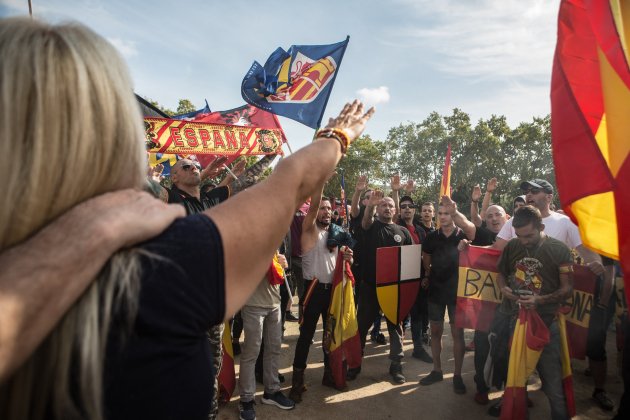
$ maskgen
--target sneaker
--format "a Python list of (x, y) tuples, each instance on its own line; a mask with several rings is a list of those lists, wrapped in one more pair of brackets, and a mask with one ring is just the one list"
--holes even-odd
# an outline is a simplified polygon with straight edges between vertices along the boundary
[(289, 322), (298, 322), (299, 320), (299, 318), (294, 315), (293, 314), (291, 311), (287, 311), (285, 315), (285, 320)]
[(427, 363), (433, 363), (433, 359), (427, 352), (424, 348), (420, 347), (420, 348), (413, 351), (412, 356), (413, 357)]
[(423, 386), (431, 385), (435, 383), (443, 380), (443, 376), (442, 372), (434, 371), (431, 372), (431, 373), (423, 378), (419, 381), (420, 385), (425, 385)]
[(350, 368), (347, 370), (346, 377), (347, 380), (355, 380), (358, 375), (361, 371), (361, 366), (360, 366), (356, 368)]
[(463, 382), (461, 375), (454, 375), (453, 378), (453, 384), (454, 392), (458, 394), (465, 394), (466, 392), (466, 387), (464, 383)]
[(597, 390), (593, 392), (592, 396), (593, 400), (595, 400), (603, 410), (608, 411), (612, 411), (614, 408), (614, 404), (613, 402), (608, 396), (604, 390)]
[(402, 372), (402, 366), (400, 362), (396, 362), (398, 363), (392, 363), (390, 366), (389, 372), (392, 377), (393, 381), (397, 384), (402, 384), (406, 382), (406, 379)]
[(379, 333), (372, 335), (371, 336), (371, 341), (375, 342), (378, 344), (384, 345), (387, 344), (387, 341), (383, 333)]
[(274, 405), (279, 408), (286, 410), (292, 410), (295, 406), (295, 402), (285, 396), (280, 390), (271, 395), (265, 392), (261, 400), (263, 404)]
[(477, 404), (482, 405), (487, 405), (489, 402), (488, 393), (486, 392), (477, 392), (474, 397), (474, 400)]
[(494, 404), (488, 409), (488, 415), (494, 417), (499, 417), (501, 413), (502, 403), (502, 398), (501, 398)]
[(254, 406), (256, 401), (252, 400), (253, 401), (243, 402), (239, 402), (239, 420), (256, 420), (256, 414)]

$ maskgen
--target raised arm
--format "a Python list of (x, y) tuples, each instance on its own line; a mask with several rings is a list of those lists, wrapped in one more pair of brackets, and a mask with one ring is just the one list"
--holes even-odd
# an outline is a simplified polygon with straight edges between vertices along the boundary
[[(342, 155), (342, 144), (348, 144), (359, 136), (373, 113), (373, 108), (364, 114), (362, 104), (358, 101), (346, 105), (338, 117), (329, 121), (327, 128), (338, 130), (327, 133), (331, 136), (318, 135), (314, 142), (282, 160), (266, 180), (248, 189), (219, 205), (210, 209), (206, 213), (216, 224), (222, 238), (224, 255), (226, 300), (226, 318), (230, 317), (244, 304), (256, 287), (265, 272), (277, 246), (287, 232), (296, 208), (310, 196), (316, 195), (318, 189), (332, 172)], [(256, 221), (244, 227), (243, 220)], [(243, 264), (243, 255), (248, 257), (247, 263)]]
[(498, 183), (496, 178), (492, 178), (488, 181), (486, 190), (482, 204), (482, 207), (480, 217), (485, 220), (487, 210), (490, 205), (493, 193), (497, 187)]
[(253, 185), (257, 182), (264, 171), (273, 161), (277, 155), (266, 155), (253, 165), (246, 169), (242, 174), (238, 175), (238, 178), (229, 184), (231, 195), (235, 194)]
[(396, 213), (395, 219), (398, 220), (400, 216), (399, 198), (400, 198), (399, 194), (399, 190), (400, 190), (402, 186), (400, 182), (400, 174), (397, 174), (391, 177), (390, 186), (392, 190), (392, 198), (394, 202), (395, 206)]
[(316, 193), (311, 198), (311, 204), (302, 224), (301, 247), (303, 253), (308, 252), (313, 247), (317, 240), (316, 221), (320, 206), (325, 183), (321, 183), (323, 184), (318, 188)]
[(471, 220), (474, 225), (478, 227), (482, 226), (482, 219), (479, 215), (478, 202), (481, 197), (481, 190), (478, 184), (473, 187), (471, 199), (471, 204), (470, 208), (471, 214)]
[(0, 253), (0, 346), (0, 384), (32, 353), (75, 301), (85, 290), (114, 252), (123, 247), (128, 246), (155, 236), (161, 232), (177, 218), (185, 215), (185, 209), (179, 205), (168, 205), (152, 197), (148, 193), (131, 190), (122, 190), (93, 198), (73, 208), (25, 242)]
[(360, 208), (359, 204), (363, 193), (367, 188), (368, 180), (366, 175), (360, 175), (358, 178), (352, 198), (351, 207), (351, 216), (354, 218), (358, 217), (360, 213)]
[(476, 233), (476, 229), (475, 225), (466, 218), (462, 213), (457, 210), (457, 206), (455, 202), (449, 197), (445, 195), (441, 200), (440, 205), (444, 206), (449, 212), (455, 224), (464, 231), (468, 239), (474, 240)]
[(382, 200), (384, 196), (383, 192), (379, 190), (373, 191), (369, 201), (366, 207), (363, 218), (361, 224), (363, 230), (368, 230), (373, 223), (375, 211), (377, 204)]

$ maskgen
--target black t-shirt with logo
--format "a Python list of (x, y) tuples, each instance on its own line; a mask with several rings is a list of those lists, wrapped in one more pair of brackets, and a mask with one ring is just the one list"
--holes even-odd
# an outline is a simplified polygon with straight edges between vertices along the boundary
[(429, 278), (429, 301), (440, 304), (455, 304), (457, 293), (459, 261), (459, 252), (457, 248), (460, 241), (467, 238), (465, 234), (460, 228), (456, 227), (454, 231), (448, 237), (444, 235), (441, 229), (431, 232), (427, 237), (423, 246), (423, 252), (431, 256), (431, 268)]
[(362, 262), (364, 266), (364, 279), (365, 283), (375, 286), (376, 282), (376, 253), (378, 248), (400, 246), (413, 244), (412, 238), (407, 229), (394, 223), (387, 224), (375, 219), (370, 228), (363, 233), (362, 240), (362, 247), (363, 257)]
[(479, 227), (476, 227), (475, 239), (471, 243), (471, 245), (478, 246), (487, 246), (491, 245), (496, 241), (497, 233), (495, 233), (483, 226)]

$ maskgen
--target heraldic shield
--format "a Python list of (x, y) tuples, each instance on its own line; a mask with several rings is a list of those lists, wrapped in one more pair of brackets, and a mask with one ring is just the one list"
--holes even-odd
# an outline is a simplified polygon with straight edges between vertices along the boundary
[(421, 265), (421, 245), (409, 245), (405, 246), (378, 248), (376, 258), (376, 290), (380, 308), (389, 321), (395, 324), (402, 322), (415, 302), (420, 287)]

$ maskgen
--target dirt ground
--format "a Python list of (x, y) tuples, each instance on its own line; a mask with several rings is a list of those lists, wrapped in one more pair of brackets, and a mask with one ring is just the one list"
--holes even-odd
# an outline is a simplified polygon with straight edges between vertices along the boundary
[[(257, 419), (324, 419), (328, 420), (365, 419), (416, 419), (420, 418), (435, 419), (492, 419), (486, 413), (488, 406), (480, 406), (472, 399), (475, 394), (473, 352), (466, 352), (462, 374), (468, 392), (463, 395), (454, 394), (452, 386), (452, 374), (454, 367), (450, 330), (446, 326), (443, 338), (442, 364), (444, 373), (444, 381), (428, 386), (422, 386), (417, 382), (431, 371), (432, 365), (410, 357), (413, 348), (409, 330), (404, 341), (405, 358), (403, 362), (403, 372), (407, 380), (406, 384), (398, 385), (393, 384), (388, 373), (389, 363), (388, 357), (389, 345), (379, 345), (370, 342), (368, 337), (361, 373), (356, 380), (348, 382), (349, 390), (343, 393), (321, 385), (323, 370), (323, 356), (321, 348), (321, 321), (310, 350), (305, 379), (308, 390), (303, 396), (303, 401), (290, 411), (281, 410), (273, 406), (263, 405), (260, 401), (264, 387), (258, 383), (256, 398)], [(615, 412), (605, 412), (591, 400), (592, 378), (584, 375), (587, 361), (573, 360), (573, 371), (577, 419), (610, 419)], [(290, 388), (293, 356), (299, 333), (297, 323), (287, 323), (280, 364), (280, 372), (285, 375), (286, 381), (281, 387), (287, 396)], [(623, 385), (618, 373), (617, 363), (620, 358), (614, 345), (614, 332), (608, 331), (607, 349), (609, 361), (607, 391), (617, 406), (623, 390)], [(546, 397), (540, 390), (540, 380), (532, 378), (528, 387), (530, 397), (535, 405), (530, 410), (530, 419), (549, 418), (549, 409)], [(232, 400), (220, 410), (219, 419), (226, 420), (239, 419), (238, 410), (239, 393), (238, 384)], [(466, 330), (466, 344), (472, 340), (473, 332)], [(489, 399), (499, 398), (501, 392), (492, 392)], [(382, 329), (387, 337), (387, 329), (383, 321)], [(238, 379), (238, 355), (235, 359)], [(297, 314), (297, 306), (292, 308)]]

